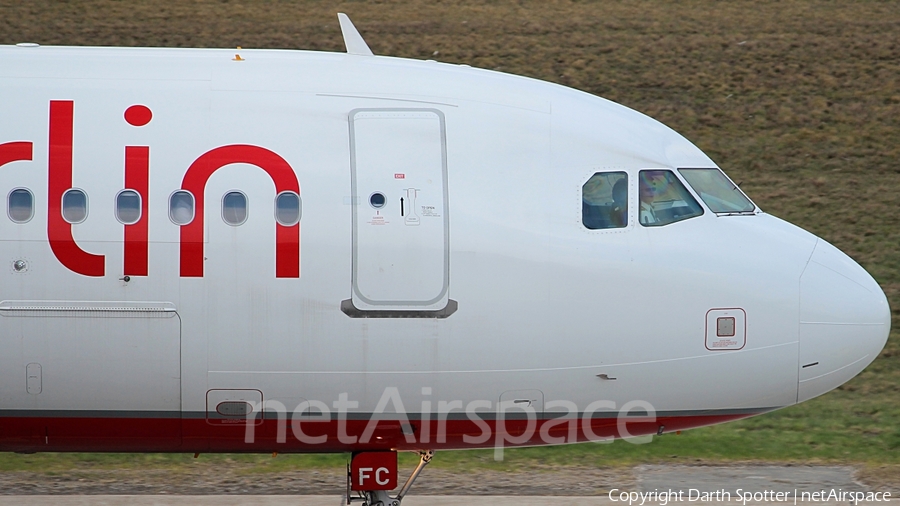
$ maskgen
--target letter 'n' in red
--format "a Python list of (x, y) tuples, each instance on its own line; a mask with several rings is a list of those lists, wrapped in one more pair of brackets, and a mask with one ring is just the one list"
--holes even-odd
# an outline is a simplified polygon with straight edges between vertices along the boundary
[(75, 242), (72, 232), (72, 225), (64, 220), (62, 212), (62, 198), (64, 193), (72, 187), (74, 101), (50, 101), (48, 180), (48, 237), (51, 249), (58, 260), (71, 271), (87, 276), (103, 276), (105, 272), (104, 256), (91, 254), (81, 249)]
[[(222, 167), (230, 164), (239, 163), (254, 165), (267, 173), (274, 183), (276, 195), (285, 191), (300, 193), (299, 183), (293, 170), (286, 160), (274, 152), (258, 146), (248, 145), (228, 145), (213, 149), (200, 156), (188, 169), (183, 179), (182, 189), (189, 191), (195, 196), (196, 202), (195, 216), (192, 222), (181, 227), (180, 244), (180, 276), (185, 277), (202, 277), (204, 256), (204, 193), (207, 182), (213, 173)], [(276, 267), (275, 271), (276, 278), (300, 278), (300, 222), (290, 226), (276, 224)]]

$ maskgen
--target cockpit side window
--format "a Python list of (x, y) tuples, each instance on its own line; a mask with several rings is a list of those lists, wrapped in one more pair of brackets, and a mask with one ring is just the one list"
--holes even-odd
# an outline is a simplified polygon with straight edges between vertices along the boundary
[(582, 223), (586, 228), (594, 230), (600, 229), (623, 228), (628, 224), (628, 175), (624, 172), (597, 172), (582, 186)]
[(737, 186), (728, 179), (722, 171), (716, 168), (698, 169), (678, 169), (684, 178), (706, 204), (712, 212), (717, 213), (738, 214), (753, 213), (756, 209), (754, 205), (742, 192)]
[(702, 215), (704, 211), (671, 170), (642, 170), (639, 174), (639, 220), (642, 225), (648, 227), (661, 226)]

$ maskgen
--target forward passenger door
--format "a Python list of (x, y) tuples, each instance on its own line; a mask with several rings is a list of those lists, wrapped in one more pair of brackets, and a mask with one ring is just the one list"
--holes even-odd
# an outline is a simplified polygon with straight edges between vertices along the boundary
[(363, 311), (380, 310), (401, 311), (411, 314), (439, 311), (448, 307), (450, 249), (445, 118), (441, 111), (434, 109), (358, 109), (350, 112), (351, 168), (351, 193), (354, 206), (352, 230), (352, 307)]

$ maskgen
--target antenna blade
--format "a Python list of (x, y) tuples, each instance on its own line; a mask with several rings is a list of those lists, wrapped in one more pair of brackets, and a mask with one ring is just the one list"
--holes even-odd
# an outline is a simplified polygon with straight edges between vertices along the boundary
[(338, 13), (338, 16), (343, 37), (348, 54), (368, 56), (373, 56), (373, 53), (347, 15), (343, 13)]

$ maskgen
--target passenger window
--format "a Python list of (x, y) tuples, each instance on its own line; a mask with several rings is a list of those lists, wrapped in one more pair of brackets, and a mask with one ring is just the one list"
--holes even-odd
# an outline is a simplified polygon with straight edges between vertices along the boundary
[(121, 190), (116, 197), (116, 218), (122, 223), (126, 225), (131, 225), (138, 222), (141, 216), (141, 197), (135, 190)]
[(247, 218), (247, 198), (242, 192), (233, 191), (225, 194), (222, 201), (222, 213), (223, 219), (228, 225), (237, 226), (243, 224)]
[(703, 209), (691, 195), (677, 178), (671, 170), (644, 170), (639, 173), (639, 220), (642, 225), (650, 227), (665, 225), (704, 214)]
[(8, 196), (8, 215), (11, 220), (16, 223), (23, 223), (27, 222), (33, 217), (34, 211), (34, 201), (32, 193), (28, 189), (19, 188), (12, 191)]
[(301, 201), (299, 195), (293, 192), (283, 192), (276, 197), (275, 208), (276, 221), (283, 226), (292, 226), (298, 223), (301, 217)]
[(187, 225), (194, 219), (194, 198), (188, 191), (180, 190), (173, 193), (170, 197), (170, 203), (169, 216), (171, 221), (177, 225)]
[(593, 230), (600, 229), (621, 228), (626, 226), (628, 222), (628, 187), (627, 174), (623, 172), (607, 172), (605, 173), (596, 173), (582, 186), (582, 222), (585, 227)]
[(63, 194), (62, 205), (62, 213), (64, 220), (71, 224), (77, 224), (85, 221), (87, 214), (87, 197), (84, 191), (77, 189), (70, 189)]
[(713, 213), (751, 213), (755, 210), (755, 206), (742, 192), (738, 187), (727, 178), (723, 172), (716, 168), (709, 169), (678, 169), (684, 178), (707, 205)]

